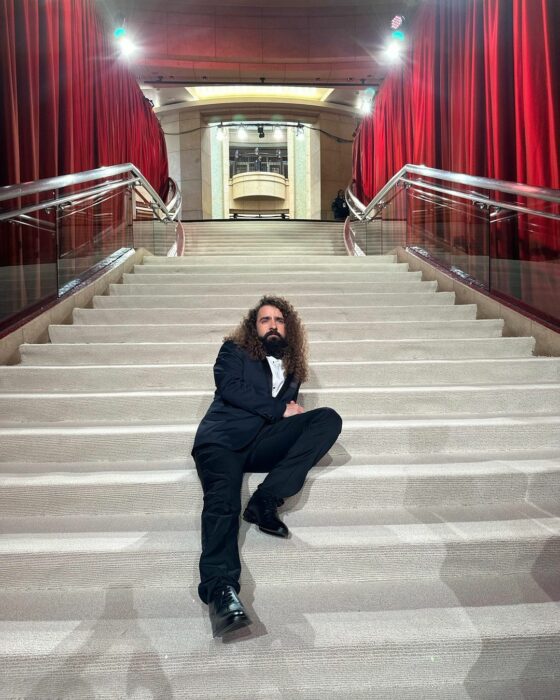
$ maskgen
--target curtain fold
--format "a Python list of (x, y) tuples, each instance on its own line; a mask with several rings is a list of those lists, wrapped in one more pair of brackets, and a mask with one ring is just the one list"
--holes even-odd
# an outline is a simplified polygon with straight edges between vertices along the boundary
[(0, 76), (2, 104), (0, 126), (5, 155), (0, 161), (0, 186), (132, 161), (144, 174), (162, 198), (166, 198), (168, 183), (167, 158), (164, 138), (159, 122), (126, 65), (116, 56), (108, 30), (97, 16), (93, 0), (0, 0)]
[[(560, 189), (560, 45), (557, 34), (560, 23), (560, 2), (553, 0), (426, 0), (417, 10), (401, 66), (390, 71), (376, 97), (372, 114), (363, 120), (358, 130), (355, 152), (357, 189), (368, 202), (405, 162), (490, 178)], [(560, 224), (542, 216), (508, 215), (505, 209), (489, 220), (489, 213), (461, 203), (455, 198), (433, 202), (423, 195), (416, 195), (408, 215), (409, 231), (418, 232), (418, 244), (429, 246), (497, 291), (525, 301), (554, 317), (560, 286)], [(489, 195), (499, 201), (518, 200), (521, 205), (534, 206), (534, 202), (496, 192)], [(558, 214), (559, 206), (544, 205)], [(488, 254), (493, 264), (488, 268)]]
[(368, 198), (374, 195), (405, 162), (560, 189), (560, 45), (555, 34), (560, 22), (560, 4), (555, 0), (450, 0), (444, 3), (428, 0), (417, 11), (402, 65), (390, 71), (376, 97), (372, 115), (364, 118), (359, 128), (354, 158), (360, 164), (354, 168), (361, 178), (357, 184)]
[[(159, 122), (126, 65), (116, 56), (110, 34), (96, 13), (94, 0), (0, 0), (0, 136), (3, 145), (0, 161), (0, 186), (20, 183), (112, 165), (133, 162), (165, 201), (168, 188), (168, 171), (165, 141)], [(22, 224), (0, 224), (0, 264), (3, 274), (3, 285), (0, 291), (0, 321), (46, 298), (54, 298), (64, 284), (79, 276), (104, 257), (132, 243), (125, 219), (125, 194), (119, 193), (89, 207), (66, 208), (62, 211), (40, 211)], [(36, 195), (4, 203), (11, 208), (36, 202)]]

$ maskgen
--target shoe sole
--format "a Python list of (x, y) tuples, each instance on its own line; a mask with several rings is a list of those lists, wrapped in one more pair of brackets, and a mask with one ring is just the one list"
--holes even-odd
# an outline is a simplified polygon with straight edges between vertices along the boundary
[(213, 633), (213, 638), (218, 638), (226, 634), (230, 633), (248, 626), (252, 624), (251, 619), (245, 614), (228, 617), (226, 624), (214, 632)]
[(279, 533), (274, 531), (268, 530), (260, 526), (257, 520), (252, 518), (251, 516), (246, 516), (244, 513), (243, 520), (252, 524), (256, 524), (262, 532), (276, 537), (283, 538), (288, 538), (290, 533), (289, 532), (285, 533)]

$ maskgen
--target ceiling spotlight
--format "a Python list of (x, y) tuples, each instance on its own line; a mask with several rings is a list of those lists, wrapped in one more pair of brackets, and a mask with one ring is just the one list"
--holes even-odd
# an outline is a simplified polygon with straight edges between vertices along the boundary
[(118, 44), (122, 57), (130, 57), (138, 49), (128, 37), (124, 36), (118, 39)]
[(372, 88), (368, 88), (360, 94), (357, 107), (362, 114), (367, 115), (372, 112), (373, 103), (373, 99), (376, 91)]
[(402, 47), (402, 42), (396, 40), (392, 40), (387, 46), (385, 50), (385, 54), (389, 60), (394, 61), (398, 60), (400, 58)]
[(299, 139), (303, 139), (304, 137), (304, 132), (303, 125), (300, 123), (298, 123), (296, 129), (296, 138)]
[(391, 24), (391, 28), (394, 30), (398, 29), (403, 23), (405, 19), (406, 18), (402, 15), (397, 15), (392, 19)]
[(264, 129), (263, 125), (258, 125), (257, 130), (259, 138), (264, 138), (265, 136)]
[(216, 135), (216, 139), (219, 141), (223, 141), (225, 136), (223, 124), (221, 123), (217, 128)]
[(238, 139), (242, 140), (246, 140), (248, 135), (245, 126), (242, 124), (238, 127), (237, 134)]
[(358, 105), (358, 109), (363, 115), (367, 115), (371, 113), (372, 109), (372, 101), (365, 95), (360, 98)]
[(274, 127), (273, 134), (273, 138), (276, 140), (281, 140), (283, 137), (282, 130), (278, 125)]
[(119, 23), (114, 30), (113, 34), (122, 57), (128, 57), (134, 53), (137, 48), (131, 40), (127, 36), (124, 17), (121, 14), (118, 19)]

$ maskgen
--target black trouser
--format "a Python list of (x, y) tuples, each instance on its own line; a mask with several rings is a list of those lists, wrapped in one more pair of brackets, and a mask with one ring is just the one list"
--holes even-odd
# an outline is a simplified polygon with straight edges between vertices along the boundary
[(198, 589), (200, 598), (207, 604), (216, 586), (230, 584), (239, 592), (239, 580), (241, 568), (238, 549), (239, 520), (241, 509), (240, 491), (244, 472), (269, 472), (259, 489), (277, 498), (284, 499), (297, 493), (302, 487), (308, 472), (334, 444), (342, 428), (342, 419), (333, 409), (319, 408), (278, 421), (263, 428), (254, 441), (241, 451), (234, 451), (215, 445), (203, 445), (197, 449), (194, 456), (198, 474), (204, 491), (204, 505), (202, 515), (202, 554), (200, 560), (200, 570), (201, 582)]

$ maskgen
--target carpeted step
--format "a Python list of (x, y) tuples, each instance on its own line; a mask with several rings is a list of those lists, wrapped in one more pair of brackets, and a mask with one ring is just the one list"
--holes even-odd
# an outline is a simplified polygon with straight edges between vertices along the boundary
[[(533, 338), (498, 337), (500, 338), (447, 339), (382, 340), (358, 341), (327, 341), (310, 343), (310, 355), (312, 362), (347, 361), (384, 361), (474, 359), (529, 357), (536, 343)], [(156, 364), (211, 363), (215, 361), (219, 343), (220, 342), (181, 343), (174, 342), (160, 343), (89, 343), (23, 344), (20, 348), (22, 364), (43, 365), (59, 364), (77, 365)]]
[[(547, 385), (509, 385), (497, 387), (466, 386), (420, 387), (303, 389), (297, 399), (307, 411), (327, 405), (347, 418), (380, 417), (385, 418), (445, 416), (454, 417), (482, 416), (549, 415), (560, 414), (560, 383)], [(50, 394), (44, 393), (10, 394), (0, 395), (0, 426), (64, 424), (68, 425), (150, 423), (176, 423), (201, 421), (215, 395), (213, 390), (184, 390), (160, 391), (152, 390), (121, 393), (111, 392)]]
[[(218, 260), (216, 256), (206, 257), (202, 255), (178, 257), (168, 257), (148, 255), (143, 258), (141, 265), (146, 266), (167, 266), (171, 267), (184, 266), (188, 267), (209, 264), (215, 265), (220, 264), (228, 266), (232, 263), (229, 255), (224, 255)], [(336, 261), (336, 265), (361, 266), (367, 266), (382, 263), (397, 263), (397, 255), (383, 255), (358, 257), (346, 256)], [(283, 263), (286, 259), (286, 254), (276, 255), (269, 254), (265, 255), (247, 257), (246, 263), (251, 263), (261, 266), (274, 266), (278, 263)], [(331, 255), (324, 256), (312, 255), (307, 256), (295, 255), (289, 255), (290, 260), (296, 260), (301, 263), (334, 263)], [(270, 243), (269, 239), (265, 238), (268, 242)]]
[[(348, 387), (418, 386), (532, 384), (560, 383), (560, 358), (531, 357), (522, 359), (477, 359), (392, 362), (333, 362), (311, 363), (309, 380), (305, 385), (308, 389), (323, 387)], [(212, 363), (207, 364), (133, 365), (112, 366), (108, 365), (80, 366), (65, 365), (36, 367), (28, 365), (0, 367), (0, 391), (16, 393), (36, 391), (58, 393), (81, 391), (97, 391), (110, 392), (148, 390), (210, 390), (214, 387)]]
[[(342, 246), (335, 246), (322, 243), (314, 245), (313, 244), (291, 245), (292, 244), (277, 245), (278, 252), (284, 251), (288, 254), (293, 255), (311, 255), (315, 254), (323, 256), (327, 255), (331, 255), (334, 260), (338, 257), (346, 257), (346, 249)], [(231, 259), (241, 259), (242, 256), (255, 256), (266, 254), (270, 249), (270, 244), (250, 244), (238, 246), (230, 254)], [(190, 255), (197, 255), (199, 254), (207, 256), (214, 255), (222, 257), (227, 248), (225, 244), (217, 244), (214, 246), (205, 245), (193, 246), (186, 246), (186, 249)]]
[[(477, 305), (419, 305), (389, 307), (375, 306), (340, 307), (326, 305), (321, 307), (298, 306), (298, 314), (305, 324), (324, 322), (359, 322), (365, 319), (369, 322), (416, 321), (476, 320)], [(165, 307), (150, 309), (75, 309), (73, 313), (73, 325), (179, 324), (204, 324), (218, 315), (220, 322), (235, 326), (247, 312), (247, 307), (224, 309), (219, 307), (200, 309), (170, 309)]]
[(110, 295), (195, 295), (204, 296), (208, 294), (220, 294), (229, 295), (233, 293), (238, 294), (254, 294), (255, 302), (264, 294), (280, 294), (290, 298), (290, 294), (297, 294), (318, 293), (342, 295), (346, 293), (395, 293), (399, 294), (437, 292), (437, 282), (423, 281), (417, 277), (412, 279), (407, 275), (400, 278), (399, 284), (383, 282), (355, 282), (337, 283), (332, 280), (302, 281), (282, 282), (274, 279), (273, 283), (269, 278), (267, 282), (236, 282), (235, 287), (228, 283), (218, 280), (208, 283), (197, 282), (190, 278), (179, 284), (134, 284), (133, 280), (126, 284), (110, 284)]
[[(290, 528), (329, 527), (335, 531), (340, 527), (348, 528), (374, 525), (391, 529), (394, 525), (423, 524), (428, 527), (432, 523), (525, 521), (543, 517), (560, 517), (560, 509), (558, 502), (549, 499), (530, 503), (522, 501), (518, 502), (458, 505), (453, 503), (442, 506), (419, 507), (412, 505), (391, 508), (383, 507), (372, 509), (333, 510), (326, 521), (324, 512), (312, 508), (298, 507), (298, 500), (293, 509), (282, 513), (283, 518)], [(173, 511), (168, 508), (155, 512), (150, 508), (144, 513), (131, 512), (125, 513), (114, 511), (103, 512), (103, 504), (99, 513), (89, 513), (87, 509), (79, 514), (60, 512), (57, 516), (50, 513), (4, 517), (0, 521), (3, 533), (12, 535), (51, 534), (59, 536), (63, 533), (85, 533), (96, 535), (109, 532), (119, 533), (162, 531), (171, 532), (198, 531), (200, 526), (200, 512), (189, 511), (181, 512)], [(248, 479), (242, 487), (242, 505), (249, 500)], [(550, 478), (550, 483), (558, 483)]]
[[(340, 438), (331, 450), (330, 455), (376, 455), (378, 462), (388, 457), (468, 454), (474, 456), (495, 452), (516, 456), (531, 450), (560, 450), (560, 416), (506, 417), (487, 418), (440, 418), (385, 420), (364, 419), (346, 420)], [(65, 427), (13, 427), (0, 429), (0, 439), (3, 449), (0, 458), (1, 462), (83, 460), (100, 461), (130, 459), (178, 459), (190, 454), (197, 424), (109, 425)]]
[[(326, 600), (334, 613), (346, 613), (360, 610), (379, 613), (383, 611), (430, 609), (476, 608), (494, 606), (539, 604), (560, 600), (560, 583), (556, 577), (550, 578), (543, 572), (539, 578), (543, 587), (531, 576), (526, 574), (511, 575), (506, 581), (494, 576), (473, 576), (466, 579), (429, 579), (335, 583), (326, 581), (310, 585), (295, 583), (289, 588), (272, 584), (246, 590), (247, 605), (256, 617), (287, 615), (283, 625), (290, 624), (306, 615), (324, 612)], [(179, 620), (193, 618), (197, 625), (208, 625), (206, 608), (198, 599), (196, 586), (146, 588), (142, 587), (113, 589), (110, 594), (98, 589), (36, 589), (29, 592), (12, 589), (0, 591), (0, 620), (10, 623), (16, 615), (23, 621), (29, 622), (61, 619), (60, 610), (64, 606), (66, 620), (98, 620), (103, 617), (107, 620), (124, 619), (130, 616), (130, 601), (134, 600), (134, 610), (140, 619), (147, 620), (160, 617)], [(209, 654), (214, 647), (218, 654), (224, 646), (221, 642), (209, 644)]]
[[(355, 341), (409, 339), (498, 338), (502, 336), (503, 320), (499, 319), (479, 320), (411, 321), (404, 323), (394, 321), (376, 322), (356, 322), (318, 321), (306, 323), (306, 331), (316, 342), (357, 340)], [(114, 325), (49, 325), (49, 336), (52, 343), (174, 343), (180, 342), (198, 343), (215, 341), (215, 346), (219, 346), (221, 339), (237, 325), (237, 323), (205, 323)]]
[[(237, 290), (237, 284), (246, 283), (273, 286), (285, 284), (309, 283), (315, 281), (325, 283), (324, 272), (319, 269), (303, 269), (269, 272), (238, 272), (222, 269), (215, 272), (207, 272), (197, 269), (187, 274), (179, 272), (174, 274), (145, 274), (123, 273), (123, 283), (138, 286), (143, 284), (158, 285), (169, 285), (176, 284), (182, 280), (200, 284), (223, 283), (226, 274), (230, 292), (233, 284)], [(350, 271), (346, 267), (341, 270), (328, 271), (328, 280), (334, 284), (359, 283), (393, 283), (398, 287), (403, 281), (421, 281), (421, 273), (402, 270), (383, 271), (367, 270)]]
[[(2, 624), (2, 644), (12, 651), (5, 663), (10, 685), (5, 686), (11, 697), (23, 697), (35, 700), (66, 696), (71, 686), (74, 698), (85, 698), (92, 686), (99, 698), (125, 697), (147, 690), (155, 697), (183, 697), (187, 687), (189, 698), (247, 699), (247, 681), (251, 679), (251, 698), (325, 699), (330, 700), (354, 699), (461, 700), (465, 698), (553, 699), (553, 678), (542, 673), (553, 660), (557, 665), (560, 634), (554, 608), (557, 599), (543, 599), (530, 577), (511, 576), (511, 589), (496, 586), (496, 577), (477, 577), (467, 586), (456, 580), (417, 582), (417, 588), (405, 582), (293, 585), (291, 598), (281, 586), (259, 586), (247, 605), (260, 633), (249, 639), (240, 632), (234, 645), (209, 640), (209, 624), (192, 590), (123, 588), (108, 593), (67, 589), (64, 596), (45, 590), (14, 595), (9, 592), (0, 599), (5, 608), (21, 615), (21, 621), (7, 620)], [(282, 664), (269, 636), (274, 628), (282, 642)], [(528, 686), (540, 695), (516, 694)], [(331, 616), (325, 610), (325, 601), (332, 601)], [(62, 618), (59, 610), (69, 610)]]
[[(341, 295), (337, 294), (290, 294), (290, 301), (301, 313), (303, 308), (327, 307), (331, 308), (378, 307), (412, 307), (454, 305), (456, 295), (452, 292), (429, 292), (425, 293), (418, 292), (414, 294), (400, 293), (373, 294), (359, 293)], [(95, 296), (92, 303), (94, 309), (108, 308), (135, 309), (157, 308), (178, 309), (204, 309), (213, 308), (228, 309), (232, 308), (240, 309), (242, 315), (257, 302), (254, 294), (232, 294), (226, 297), (216, 294), (200, 295), (173, 295), (129, 295)]]
[[(476, 519), (500, 519), (500, 510), (489, 505), (502, 506), (505, 518), (512, 519), (513, 504), (517, 504), (516, 517), (540, 517), (545, 509), (550, 515), (555, 511), (546, 503), (560, 492), (560, 457), (538, 460), (506, 459), (475, 462), (448, 462), (437, 464), (369, 464), (366, 458), (333, 467), (314, 467), (301, 493), (290, 499), (282, 509), (288, 524), (341, 524), (336, 514), (348, 515), (355, 522), (359, 522), (361, 510), (369, 519), (374, 512), (378, 524), (393, 524), (396, 519), (390, 509), (407, 508), (401, 513), (411, 522), (431, 522)], [(52, 472), (20, 474), (7, 472), (0, 475), (0, 506), (3, 533), (12, 532), (17, 524), (8, 525), (7, 518), (21, 519), (26, 532), (34, 531), (30, 519), (38, 515), (53, 518), (53, 527), (62, 528), (60, 516), (96, 516), (98, 530), (115, 528), (114, 523), (102, 522), (101, 515), (122, 515), (130, 528), (148, 524), (125, 519), (135, 514), (157, 516), (160, 520), (150, 527), (198, 527), (202, 505), (202, 490), (194, 467), (156, 470), (119, 470), (119, 463), (113, 463), (110, 471), (64, 471), (65, 465), (52, 465)], [(246, 479), (242, 492), (243, 503), (262, 480), (263, 474), (252, 474)], [(76, 518), (68, 522), (71, 529), (86, 530), (86, 526)], [(178, 523), (165, 521), (164, 514), (175, 513), (180, 516)], [(45, 530), (45, 522), (40, 522), (39, 531)]]
[[(337, 526), (335, 538), (329, 526), (292, 526), (292, 538), (271, 544), (270, 537), (251, 527), (242, 526), (241, 545), (245, 565), (241, 579), (242, 583), (269, 584), (313, 583), (327, 580), (338, 582), (425, 579), (483, 575), (554, 574), (560, 562), (560, 518), (544, 516), (540, 518), (474, 522), (442, 522), (394, 524), (390, 526), (373, 524)], [(149, 587), (191, 585), (197, 583), (200, 534), (196, 530), (178, 531), (158, 531), (91, 533), (68, 532), (40, 535), (0, 536), (0, 587), (5, 588), (21, 587), (40, 588), (59, 586), (90, 588), (100, 584), (107, 587), (142, 586)], [(334, 634), (342, 634), (344, 630), (337, 628)]]
[[(272, 276), (279, 274), (294, 272), (345, 272), (357, 270), (361, 272), (369, 272), (373, 274), (395, 272), (395, 273), (408, 272), (408, 263), (373, 263), (350, 267), (346, 261), (353, 258), (341, 258), (345, 261), (344, 265), (333, 262), (333, 258), (329, 256), (327, 261), (320, 263), (316, 261), (303, 262), (299, 259), (287, 262), (283, 261), (273, 265), (245, 260), (237, 264), (232, 264), (231, 259), (227, 266), (228, 274), (233, 273), (261, 274), (265, 273)], [(145, 275), (168, 275), (172, 277), (176, 275), (209, 274), (223, 274), (225, 265), (220, 263), (214, 264), (209, 263), (189, 265), (183, 263), (179, 265), (135, 265), (133, 274), (139, 278)]]
[[(560, 358), (532, 358), (533, 338), (501, 338), (502, 321), (476, 321), (474, 305), (453, 306), (454, 294), (442, 292), (390, 256), (349, 258), (341, 244), (342, 226), (292, 222), (199, 222), (186, 225), (188, 256), (175, 259), (149, 256), (90, 309), (75, 311), (73, 326), (51, 326), (52, 344), (22, 346), (22, 366), (0, 368), (0, 599), (0, 666), (3, 676), (1, 696), (31, 700), (143, 697), (242, 700), (436, 700), (557, 700), (560, 634), (557, 611), (560, 594)], [(343, 434), (311, 474), (302, 491), (280, 509), (293, 535), (288, 541), (270, 538), (244, 522), (241, 528), (242, 594), (255, 624), (226, 643), (211, 639), (207, 610), (196, 597), (202, 493), (190, 451), (194, 433), (213, 392), (212, 366), (222, 339), (264, 292), (284, 295), (300, 310), (310, 337), (311, 377), (300, 393), (306, 408), (330, 404), (344, 416)], [(252, 473), (243, 480), (243, 504), (264, 476)]]

